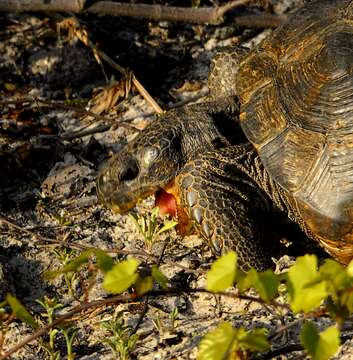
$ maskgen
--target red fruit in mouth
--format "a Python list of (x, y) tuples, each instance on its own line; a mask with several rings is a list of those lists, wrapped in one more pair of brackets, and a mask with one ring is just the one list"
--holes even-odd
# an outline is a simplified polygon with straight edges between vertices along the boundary
[(175, 197), (171, 194), (167, 192), (163, 189), (161, 189), (156, 193), (155, 198), (155, 206), (159, 206), (159, 213), (160, 215), (164, 215), (168, 214), (172, 216), (172, 217), (176, 217), (177, 213), (177, 205)]

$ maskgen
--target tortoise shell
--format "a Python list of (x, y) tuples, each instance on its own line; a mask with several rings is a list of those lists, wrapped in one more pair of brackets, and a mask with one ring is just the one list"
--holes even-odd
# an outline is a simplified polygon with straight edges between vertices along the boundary
[(248, 139), (254, 144), (265, 167), (271, 176), (292, 198), (305, 225), (333, 256), (346, 263), (352, 258), (353, 250), (353, 2), (346, 0), (322, 0), (311, 2), (291, 17), (290, 21), (274, 32), (273, 37), (263, 42), (244, 59), (240, 67), (236, 86), (241, 102), (240, 119), (241, 125)]

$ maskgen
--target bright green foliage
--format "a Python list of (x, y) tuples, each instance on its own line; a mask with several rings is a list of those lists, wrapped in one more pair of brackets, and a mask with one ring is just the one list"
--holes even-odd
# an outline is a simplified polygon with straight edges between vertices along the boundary
[(278, 289), (279, 283), (278, 276), (274, 274), (272, 270), (268, 270), (264, 272), (258, 272), (254, 269), (251, 269), (248, 274), (249, 281), (252, 285), (257, 291), (260, 296), (264, 301), (269, 302), (273, 299), (278, 295)]
[(144, 238), (146, 246), (149, 249), (157, 236), (162, 233), (168, 231), (176, 226), (177, 222), (173, 220), (165, 220), (163, 224), (161, 225), (158, 223), (159, 207), (156, 207), (152, 210), (151, 215), (142, 215), (138, 216), (135, 214), (129, 214), (130, 218), (134, 221), (136, 227), (140, 233)]
[(218, 292), (223, 291), (233, 285), (236, 276), (237, 264), (237, 256), (234, 251), (230, 251), (225, 255), (224, 255), (219, 258), (212, 264), (211, 268), (207, 274), (207, 283), (206, 287), (208, 291), (214, 292)]
[[(349, 268), (345, 269), (342, 265), (333, 260), (329, 259), (320, 267), (320, 273), (322, 278), (326, 283), (327, 288), (331, 298), (333, 307), (336, 316), (343, 313), (347, 311), (351, 313), (353, 312), (353, 291), (348, 290), (353, 288), (353, 276), (349, 276), (350, 270)], [(329, 309), (332, 310), (332, 307)]]
[(34, 319), (23, 305), (22, 305), (18, 299), (10, 294), (6, 294), (6, 300), (9, 305), (10, 306), (12, 311), (16, 316), (17, 318), (31, 326), (33, 328), (37, 328), (38, 326), (35, 320)]
[(155, 281), (164, 289), (168, 288), (167, 287), (168, 280), (166, 276), (159, 270), (157, 266), (153, 265), (151, 270), (152, 272), (152, 276)]
[(339, 347), (340, 343), (339, 336), (339, 331), (335, 326), (331, 326), (322, 332), (320, 334), (312, 322), (305, 323), (301, 332), (301, 341), (303, 345), (307, 352), (313, 360), (327, 360), (331, 358), (337, 351)]
[(199, 345), (198, 360), (221, 360), (227, 358), (232, 348), (236, 333), (236, 331), (229, 322), (222, 322), (216, 329), (211, 331), (207, 333), (201, 341)]
[[(233, 271), (234, 261), (234, 254), (227, 258), (228, 254), (214, 263), (207, 275), (207, 289), (219, 293), (232, 284), (234, 278), (240, 293), (254, 287), (262, 300), (269, 302), (278, 296), (278, 290), (280, 283), (287, 289), (290, 306), (294, 312), (310, 313), (322, 305), (322, 311), (330, 314), (331, 318), (336, 321), (336, 326), (331, 326), (320, 334), (312, 323), (306, 323), (301, 334), (301, 340), (309, 356), (315, 360), (327, 360), (336, 353), (339, 346), (339, 327), (353, 311), (353, 261), (346, 268), (334, 260), (328, 259), (319, 268), (317, 259), (315, 255), (306, 255), (302, 257), (298, 257), (296, 262), (287, 273), (276, 275), (270, 270), (258, 272), (252, 268), (247, 274), (239, 269)], [(199, 359), (238, 359), (244, 356), (244, 351), (265, 351), (269, 347), (265, 329), (260, 329), (249, 332), (242, 328), (234, 330), (229, 323), (223, 323), (216, 329), (207, 334), (201, 342)]]
[(299, 312), (301, 311), (308, 312), (317, 308), (328, 295), (325, 282), (321, 281), (320, 275), (317, 269), (317, 258), (313, 255), (306, 255), (297, 258), (296, 263), (289, 269), (287, 283), (290, 302), (291, 307), (294, 312)]
[(114, 265), (111, 270), (106, 273), (104, 279), (103, 283), (103, 287), (109, 292), (114, 294), (121, 293), (129, 288), (133, 284), (134, 284), (138, 277), (138, 275), (136, 272), (139, 262), (138, 260), (132, 258), (121, 262)]
[(348, 311), (348, 312), (352, 314), (353, 312), (353, 292), (352, 287), (351, 289), (346, 291), (343, 293), (342, 294), (340, 298), (340, 304), (345, 307)]
[(265, 351), (269, 349), (269, 344), (266, 335), (266, 329), (256, 329), (248, 331), (243, 328), (234, 329), (229, 322), (223, 322), (214, 330), (205, 335), (201, 341), (199, 347), (198, 360), (217, 360), (237, 358), (235, 354), (246, 350), (257, 351)]
[[(65, 323), (52, 328), (48, 332), (49, 337), (49, 341), (41, 341), (40, 346), (48, 353), (50, 360), (58, 360), (63, 358), (61, 351), (56, 349), (56, 340), (58, 335), (60, 334), (64, 337), (66, 345), (66, 354), (65, 359), (70, 360), (74, 360), (75, 356), (73, 349), (73, 345), (77, 335), (78, 330), (75, 326), (71, 326), (69, 323)], [(53, 323), (54, 319), (54, 315), (56, 310), (63, 308), (63, 305), (54, 299), (44, 298), (43, 301), (37, 300), (37, 304), (38, 303), (45, 309), (45, 313), (41, 315), (47, 319), (47, 324)]]
[(71, 327), (61, 327), (61, 332), (65, 340), (67, 352), (66, 359), (69, 360), (74, 360), (75, 358), (75, 354), (73, 351), (73, 345), (77, 335), (78, 329), (79, 328)]
[(331, 296), (337, 301), (339, 295), (341, 291), (347, 288), (351, 283), (353, 286), (353, 278), (350, 278), (346, 270), (342, 265), (331, 259), (327, 259), (324, 264), (320, 267), (319, 272), (321, 276), (322, 280), (326, 282), (327, 289)]
[(242, 292), (242, 293), (251, 288), (252, 288), (252, 280), (251, 276), (248, 276), (248, 273), (241, 270), (242, 269), (237, 269), (236, 274), (235, 283), (240, 292)]

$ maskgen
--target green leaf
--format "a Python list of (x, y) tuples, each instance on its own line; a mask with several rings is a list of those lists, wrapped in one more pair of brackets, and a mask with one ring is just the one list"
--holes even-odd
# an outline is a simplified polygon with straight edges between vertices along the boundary
[(242, 349), (259, 352), (263, 352), (268, 350), (270, 347), (270, 345), (267, 339), (267, 330), (264, 328), (257, 328), (259, 329), (254, 329), (249, 331), (245, 331), (239, 339), (239, 344)]
[(252, 280), (248, 275), (248, 273), (241, 270), (242, 269), (237, 269), (235, 280), (235, 282), (239, 291), (243, 293), (244, 292), (252, 287)]
[(135, 287), (137, 293), (141, 295), (144, 294), (152, 289), (153, 285), (153, 281), (152, 276), (148, 276), (144, 277), (139, 277), (135, 283), (134, 287)]
[(92, 253), (92, 249), (88, 249), (80, 254), (80, 255), (68, 263), (62, 268), (56, 271), (47, 271), (43, 273), (44, 278), (49, 279), (53, 278), (64, 273), (73, 272), (77, 271), (81, 266), (87, 263), (89, 258)]
[(307, 255), (297, 258), (296, 262), (289, 270), (287, 276), (287, 284), (290, 303), (291, 307), (294, 312), (299, 312), (301, 311), (308, 312), (318, 307), (327, 296), (326, 282), (322, 281), (317, 269), (317, 259), (315, 255)]
[(278, 290), (279, 282), (278, 277), (274, 274), (272, 270), (268, 270), (264, 272), (258, 272), (254, 269), (251, 269), (248, 274), (248, 276), (251, 281), (252, 286), (256, 289), (260, 296), (264, 301), (269, 302), (278, 295)]
[(153, 208), (151, 212), (151, 216), (152, 220), (156, 219), (158, 217), (159, 213), (159, 207), (157, 206)]
[(207, 290), (213, 292), (218, 292), (223, 291), (233, 285), (236, 276), (237, 262), (237, 256), (234, 251), (230, 251), (225, 255), (224, 255), (219, 258), (212, 264), (211, 269), (207, 272), (206, 286)]
[(179, 223), (173, 220), (172, 220), (170, 221), (165, 222), (163, 226), (158, 230), (157, 234), (160, 234), (169, 230), (175, 227), (175, 226)]
[(211, 331), (204, 336), (199, 345), (199, 351), (197, 357), (198, 360), (221, 360), (226, 359), (233, 346), (234, 338), (236, 334), (236, 331), (229, 322), (222, 322), (215, 330)]
[(68, 263), (60, 269), (55, 271), (48, 271), (44, 272), (44, 276), (46, 279), (50, 279), (62, 274), (70, 272), (77, 272), (82, 265), (88, 263), (89, 259), (92, 255), (96, 256), (98, 267), (104, 272), (105, 272), (111, 269), (113, 265), (113, 260), (107, 253), (102, 250), (95, 248), (90, 248), (81, 253), (80, 255)]
[(105, 251), (98, 249), (93, 249), (94, 253), (97, 259), (97, 263), (100, 269), (104, 272), (110, 271), (113, 266), (113, 260)]
[(305, 323), (301, 332), (301, 341), (305, 349), (310, 356), (314, 360), (328, 360), (336, 353), (338, 349), (340, 344), (339, 333), (338, 329), (334, 325), (319, 333), (312, 322)]
[(152, 265), (152, 276), (155, 281), (164, 289), (168, 288), (167, 287), (168, 280), (166, 276), (160, 271), (158, 267), (154, 265), (153, 267)]
[(319, 272), (322, 279), (326, 281), (327, 288), (328, 292), (332, 295), (335, 300), (339, 297), (339, 292), (353, 285), (353, 280), (348, 275), (345, 268), (337, 262), (331, 259), (327, 259), (324, 264), (320, 267)]
[(33, 328), (37, 328), (38, 326), (34, 319), (27, 310), (19, 301), (18, 299), (10, 294), (6, 294), (6, 300), (9, 305), (10, 306), (12, 311), (16, 316), (17, 318), (31, 326)]
[(103, 283), (103, 287), (109, 292), (114, 294), (121, 293), (129, 288), (133, 284), (134, 284), (138, 277), (138, 274), (136, 273), (139, 263), (139, 261), (133, 258), (126, 260), (121, 262), (113, 266), (105, 275)]

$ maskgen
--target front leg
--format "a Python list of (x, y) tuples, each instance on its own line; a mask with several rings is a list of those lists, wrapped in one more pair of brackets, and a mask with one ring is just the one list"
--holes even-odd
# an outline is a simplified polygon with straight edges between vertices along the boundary
[(218, 256), (231, 248), (237, 252), (240, 266), (246, 270), (253, 267), (259, 270), (264, 270), (274, 265), (271, 259), (273, 252), (273, 241), (264, 231), (265, 215), (269, 213), (272, 208), (271, 200), (252, 177), (256, 172), (251, 163), (254, 156), (257, 156), (251, 144), (235, 146), (222, 149), (204, 154), (199, 158), (186, 164), (176, 179), (176, 185), (179, 191), (179, 204), (193, 221), (197, 230), (208, 242), (214, 254)]

